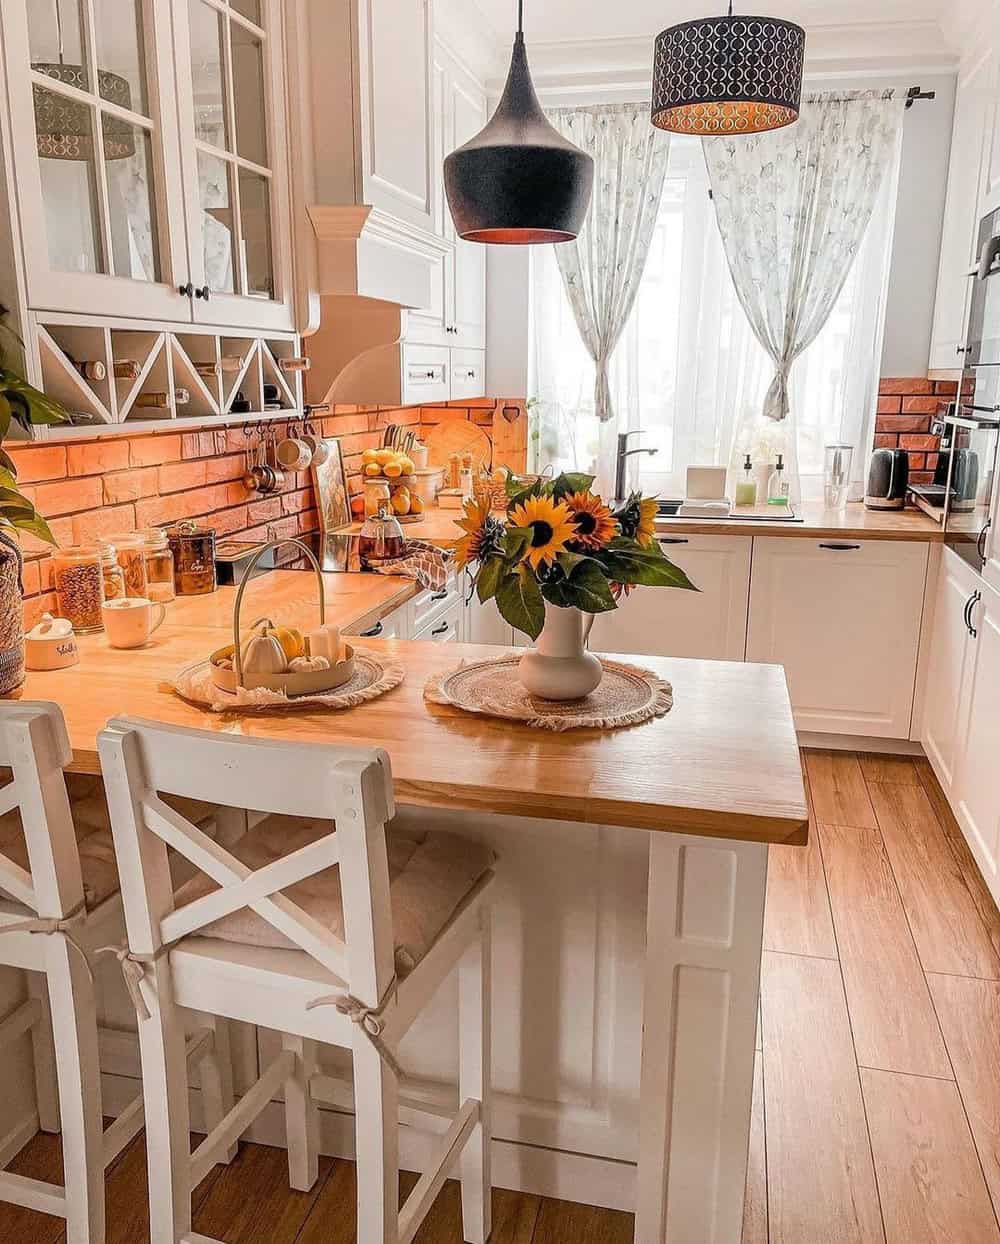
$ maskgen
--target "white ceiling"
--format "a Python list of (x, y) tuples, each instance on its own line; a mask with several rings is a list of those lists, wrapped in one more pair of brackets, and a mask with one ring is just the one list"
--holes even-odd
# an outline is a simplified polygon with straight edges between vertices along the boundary
[[(525, 0), (525, 32), (529, 41), (556, 42), (651, 36), (675, 22), (725, 12), (725, 0)], [(733, 6), (736, 12), (760, 13), (787, 18), (814, 29), (836, 26), (938, 21), (945, 10), (955, 8), (945, 0), (758, 0), (746, 0)], [(498, 35), (509, 35), (516, 26), (517, 0), (472, 0)]]

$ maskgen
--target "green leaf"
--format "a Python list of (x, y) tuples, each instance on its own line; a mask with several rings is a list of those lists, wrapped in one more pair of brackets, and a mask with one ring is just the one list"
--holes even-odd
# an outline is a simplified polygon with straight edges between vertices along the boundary
[(555, 496), (560, 498), (566, 495), (581, 492), (585, 493), (590, 491), (596, 476), (582, 473), (562, 473), (553, 483), (553, 492)]
[(9, 401), (14, 397), (15, 403), (14, 417), (18, 417), (17, 406), (20, 405), (26, 413), (27, 424), (56, 424), (66, 422), (69, 418), (69, 414), (63, 406), (35, 388), (19, 376), (6, 369), (0, 375), (0, 389)]
[(481, 602), (485, 603), (496, 595), (501, 580), (506, 570), (504, 559), (496, 555), (487, 559), (481, 566), (476, 579), (476, 588), (478, 597)]
[(496, 593), (496, 602), (501, 615), (510, 625), (536, 640), (544, 625), (545, 607), (540, 589), (529, 567), (522, 563), (515, 574), (511, 574), (502, 581)]
[(0, 448), (0, 467), (8, 472), (12, 477), (16, 479), (16, 467), (14, 461), (7, 452)]
[(644, 548), (627, 539), (617, 538), (594, 557), (602, 564), (609, 580), (628, 584), (658, 587), (671, 587), (695, 591), (699, 590), (690, 580), (685, 572), (666, 558), (658, 546)]
[(566, 578), (569, 578), (584, 561), (592, 560), (585, 555), (575, 553), (568, 551), (563, 551), (557, 555), (556, 561), (559, 567), (563, 572)]
[(577, 567), (570, 578), (546, 584), (541, 591), (544, 599), (554, 605), (561, 607), (574, 607), (591, 614), (613, 611), (617, 608), (608, 580), (598, 564), (590, 560), (586, 560)]
[(30, 517), (15, 511), (9, 514), (7, 520), (15, 528), (31, 533), (46, 542), (54, 546), (58, 544), (45, 519), (36, 513), (32, 513)]
[(504, 556), (511, 561), (519, 560), (530, 546), (533, 536), (533, 530), (529, 527), (522, 528), (508, 528), (503, 538)]

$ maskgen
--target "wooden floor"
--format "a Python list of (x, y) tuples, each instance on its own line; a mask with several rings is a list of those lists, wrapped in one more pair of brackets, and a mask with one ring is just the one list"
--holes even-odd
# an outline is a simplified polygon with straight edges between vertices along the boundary
[[(805, 753), (813, 826), (809, 848), (771, 847), (753, 1125), (743, 1244), (1000, 1244), (1000, 918), (925, 761), (812, 751)], [(194, 1230), (230, 1244), (351, 1244), (355, 1239), (353, 1166), (324, 1159), (319, 1183), (311, 1194), (289, 1192), (284, 1152), (246, 1144), (231, 1167), (217, 1167), (198, 1188)], [(495, 1196), (493, 1244), (630, 1244), (632, 1216), (498, 1190)], [(138, 1244), (146, 1239), (145, 1156), (141, 1137), (123, 1153), (108, 1177), (109, 1244)], [(0, 1205), (0, 1244), (52, 1244), (64, 1238), (58, 1221)], [(449, 1183), (417, 1238), (418, 1244), (461, 1244), (457, 1186)], [(60, 1178), (59, 1140), (39, 1136), (17, 1158), (11, 1169), (43, 1180)]]

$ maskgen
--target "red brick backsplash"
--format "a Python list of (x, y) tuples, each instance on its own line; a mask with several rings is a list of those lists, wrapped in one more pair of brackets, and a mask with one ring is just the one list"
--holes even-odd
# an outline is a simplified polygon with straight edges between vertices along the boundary
[[(245, 438), (242, 425), (223, 429), (147, 432), (92, 442), (9, 446), (23, 489), (47, 519), (59, 544), (65, 546), (186, 518), (201, 519), (220, 535), (237, 535), (252, 540), (304, 534), (317, 530), (319, 523), (309, 472), (289, 473), (283, 492), (263, 497), (243, 485)], [(381, 444), (385, 428), (391, 424), (414, 428), (462, 418), (490, 427), (502, 401), (479, 399), (426, 407), (392, 408), (339, 406), (321, 420), (324, 435), (339, 438), (352, 498), (362, 493), (361, 452)], [(55, 610), (48, 545), (24, 535), (25, 560), (25, 626), (33, 626), (43, 612)], [(277, 423), (279, 438), (287, 425)]]
[(882, 378), (880, 382), (874, 442), (874, 448), (900, 448), (908, 451), (911, 481), (917, 483), (932, 482), (940, 439), (930, 433), (932, 419), (957, 392), (957, 383), (950, 381), (932, 381), (925, 378)]

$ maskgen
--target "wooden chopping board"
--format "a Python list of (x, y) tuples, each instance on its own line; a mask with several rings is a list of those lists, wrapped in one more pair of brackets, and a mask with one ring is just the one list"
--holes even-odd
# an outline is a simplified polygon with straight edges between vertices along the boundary
[(447, 467), (452, 454), (471, 454), (473, 459), (473, 471), (478, 476), (483, 470), (490, 471), (492, 462), (492, 444), (488, 435), (476, 424), (464, 419), (450, 419), (428, 430), (423, 438), (428, 448), (429, 465)]

